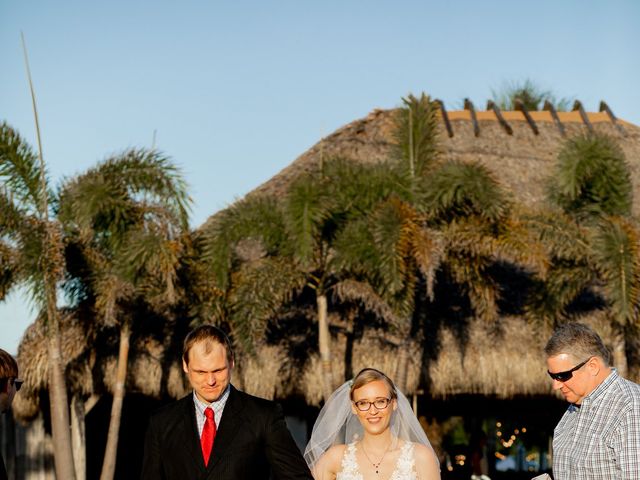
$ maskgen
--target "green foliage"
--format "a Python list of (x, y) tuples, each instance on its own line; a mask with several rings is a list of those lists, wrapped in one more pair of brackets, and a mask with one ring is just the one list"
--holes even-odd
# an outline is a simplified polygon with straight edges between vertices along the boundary
[(394, 138), (396, 146), (395, 155), (402, 174), (410, 178), (425, 176), (438, 157), (438, 105), (427, 95), (423, 93), (419, 97), (409, 94), (403, 101), (404, 106), (396, 111)]
[(46, 174), (43, 182), (42, 173), (37, 157), (29, 145), (19, 134), (3, 121), (0, 125), (0, 243), (4, 256), (11, 255), (2, 265), (2, 290), (5, 294), (16, 285), (22, 283), (26, 285), (32, 298), (39, 308), (44, 308), (47, 304), (46, 292), (51, 291), (64, 272), (64, 260), (62, 256), (62, 236), (56, 225), (47, 222), (44, 208), (47, 204), (46, 197), (50, 194), (46, 181)]
[(312, 269), (315, 262), (322, 261), (318, 256), (323, 254), (322, 244), (326, 240), (330, 241), (330, 238), (323, 238), (325, 226), (331, 215), (332, 200), (322, 180), (318, 181), (314, 176), (304, 176), (295, 181), (290, 187), (285, 203), (285, 216), (286, 226), (290, 236), (290, 245), (293, 249), (296, 260), (305, 268)]
[(607, 298), (610, 302), (614, 315), (622, 324), (634, 321), (637, 317), (636, 311), (640, 303), (640, 231), (635, 223), (628, 219), (612, 217), (605, 221), (594, 231), (591, 241), (592, 254), (598, 271), (603, 282), (603, 287)]
[(229, 289), (231, 271), (239, 267), (239, 259), (236, 248), (243, 239), (252, 239), (259, 243), (258, 249), (265, 249), (259, 256), (276, 254), (282, 247), (287, 237), (285, 226), (284, 213), (282, 207), (275, 198), (266, 196), (253, 196), (240, 200), (221, 212), (210, 222), (203, 227), (202, 240), (202, 258), (206, 263), (218, 287), (223, 290)]
[(0, 190), (4, 190), (3, 194), (11, 199), (7, 204), (11, 204), (18, 209), (27, 208), (30, 215), (40, 216), (39, 208), (43, 205), (43, 187), (41, 179), (41, 172), (36, 155), (29, 144), (11, 127), (5, 122), (0, 122)]
[(519, 101), (529, 110), (537, 111), (542, 109), (546, 101), (552, 104), (557, 111), (566, 111), (570, 109), (571, 98), (563, 98), (557, 99), (551, 90), (544, 90), (532, 81), (528, 79), (521, 82), (505, 82), (499, 90), (492, 90), (492, 101), (502, 110), (515, 110), (516, 102)]
[(135, 149), (110, 158), (84, 173), (63, 182), (57, 204), (58, 218), (64, 228), (67, 243), (75, 246), (70, 251), (83, 259), (72, 259), (75, 263), (84, 262), (89, 270), (72, 272), (66, 282), (68, 294), (75, 295), (76, 300), (90, 296), (95, 297), (96, 306), (108, 325), (116, 322), (118, 305), (137, 296), (151, 303), (172, 303), (177, 300), (176, 286), (183, 248), (183, 236), (188, 227), (189, 198), (186, 192), (186, 185), (178, 170), (169, 160), (158, 152)]
[(542, 212), (522, 216), (522, 221), (535, 239), (545, 250), (549, 265), (545, 276), (536, 276), (526, 309), (532, 318), (543, 319), (551, 324), (567, 315), (566, 308), (580, 293), (594, 283), (593, 260), (590, 255), (589, 230), (579, 225), (570, 217), (562, 212), (547, 210)]
[(247, 351), (252, 351), (254, 344), (262, 340), (268, 320), (273, 319), (280, 310), (290, 302), (293, 297), (302, 290), (306, 281), (306, 275), (298, 269), (285, 257), (271, 257), (262, 259), (254, 263), (242, 265), (234, 275), (234, 280), (229, 296), (229, 312), (227, 320), (233, 327), (235, 335)]
[(627, 215), (631, 214), (632, 198), (632, 187), (629, 170), (624, 154), (618, 144), (609, 136), (590, 134), (569, 139), (560, 152), (555, 170), (550, 178), (550, 197), (552, 202), (558, 205), (567, 213), (581, 219), (611, 215)]
[(490, 222), (497, 222), (506, 215), (510, 206), (510, 201), (491, 172), (485, 167), (478, 163), (467, 163), (456, 161), (450, 161), (441, 165), (429, 177), (425, 178), (420, 186), (420, 208), (434, 221), (447, 223), (459, 218), (474, 216), (479, 216)]

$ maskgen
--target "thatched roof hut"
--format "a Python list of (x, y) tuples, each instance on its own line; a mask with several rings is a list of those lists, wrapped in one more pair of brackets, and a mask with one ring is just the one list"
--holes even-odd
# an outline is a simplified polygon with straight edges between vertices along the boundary
[[(556, 112), (557, 121), (550, 111), (526, 112), (533, 123), (529, 123), (522, 111), (507, 111), (499, 113), (508, 127), (508, 131), (493, 110), (475, 112), (475, 128), (471, 110), (446, 112), (447, 122), (440, 116), (440, 137), (443, 156), (448, 159), (466, 161), (480, 161), (492, 171), (515, 196), (516, 200), (528, 205), (536, 205), (543, 201), (544, 195), (543, 183), (549, 174), (564, 141), (573, 136), (593, 131), (610, 135), (620, 143), (630, 165), (635, 194), (640, 198), (640, 128), (623, 120), (613, 118), (604, 112), (594, 112), (584, 113), (584, 119), (579, 111)], [(250, 193), (283, 195), (292, 180), (305, 173), (316, 171), (321, 163), (332, 157), (342, 157), (364, 163), (383, 162), (388, 159), (393, 145), (394, 115), (396, 110), (374, 110), (367, 117), (352, 122), (324, 138), (269, 180)], [(640, 202), (634, 206), (634, 214), (640, 213)], [(448, 122), (450, 129), (450, 134), (445, 126)]]
[[(544, 182), (565, 139), (591, 130), (608, 134), (618, 139), (630, 166), (634, 191), (640, 199), (640, 127), (615, 118), (606, 110), (598, 113), (541, 111), (537, 112), (512, 112), (461, 110), (446, 113), (443, 108), (440, 122), (442, 155), (447, 159), (479, 161), (493, 171), (518, 202), (531, 206), (539, 205), (544, 199)], [(502, 319), (499, 330), (471, 321), (463, 336), (441, 327), (433, 340), (438, 346), (434, 358), (425, 359), (424, 342), (416, 341), (409, 347), (413, 358), (408, 371), (408, 394), (421, 387), (421, 379), (427, 378), (429, 394), (441, 397), (463, 393), (473, 393), (503, 397), (519, 394), (549, 394), (550, 386), (545, 379), (541, 351), (548, 332), (537, 331), (522, 318), (508, 317)], [(305, 173), (316, 170), (325, 159), (337, 156), (365, 163), (386, 161), (393, 146), (394, 110), (375, 110), (366, 117), (348, 124), (320, 141), (288, 166), (248, 195), (274, 194), (283, 195), (292, 180)], [(309, 354), (303, 366), (289, 362), (289, 353), (283, 345), (265, 345), (256, 357), (239, 360), (235, 383), (246, 390), (265, 397), (301, 395), (312, 405), (320, 402), (319, 362), (313, 353)], [(86, 396), (111, 393), (114, 381), (115, 350), (105, 355), (96, 355), (92, 336), (76, 315), (67, 312), (63, 317), (63, 350), (71, 392)], [(177, 348), (157, 337), (140, 335), (132, 340), (127, 391), (155, 397), (164, 395), (178, 397), (186, 392)], [(17, 416), (27, 419), (36, 415), (47, 377), (46, 345), (40, 323), (36, 322), (27, 331), (20, 346), (19, 359), (26, 382), (14, 404)], [(394, 371), (396, 348), (375, 331), (370, 331), (352, 344), (354, 371), (365, 365), (378, 367), (389, 372)], [(335, 371), (343, 372), (347, 339), (339, 334), (335, 341)], [(607, 342), (612, 338), (603, 315), (593, 315), (585, 320), (595, 324)], [(640, 213), (640, 202), (634, 205), (634, 213)]]

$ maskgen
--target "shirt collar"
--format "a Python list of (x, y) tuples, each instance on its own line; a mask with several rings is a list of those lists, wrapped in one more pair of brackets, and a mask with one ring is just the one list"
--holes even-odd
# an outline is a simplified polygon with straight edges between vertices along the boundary
[(209, 404), (201, 401), (197, 396), (195, 390), (193, 392), (193, 396), (194, 402), (197, 412), (203, 415), (206, 408), (210, 407), (215, 410), (217, 406), (221, 407), (225, 405), (230, 393), (230, 383), (226, 388), (222, 395), (215, 401)]
[(614, 383), (619, 377), (616, 367), (612, 367), (611, 372), (598, 386), (583, 399), (582, 406), (587, 407), (598, 400), (598, 399), (604, 395), (610, 385)]

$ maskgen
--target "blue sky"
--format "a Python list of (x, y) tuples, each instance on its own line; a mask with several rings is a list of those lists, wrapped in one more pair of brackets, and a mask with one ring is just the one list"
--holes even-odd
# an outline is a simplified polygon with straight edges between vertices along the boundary
[[(85, 170), (97, 162), (130, 147), (156, 145), (182, 168), (193, 198), (192, 226), (199, 225), (209, 216), (273, 176), (322, 137), (377, 108), (397, 107), (403, 95), (424, 91), (443, 100), (449, 109), (456, 109), (467, 96), (481, 108), (489, 96), (506, 81), (530, 80), (562, 97), (579, 98), (588, 110), (595, 110), (604, 98), (619, 117), (640, 125), (640, 60), (636, 50), (640, 42), (640, 2), (629, 0), (454, 1), (238, 1), (101, 1), (0, 1), (0, 120), (6, 120), (35, 146), (34, 124), (19, 34), (25, 34), (38, 104), (44, 154), (54, 183)], [(13, 352), (34, 314), (24, 296), (15, 292), (0, 308), (0, 347)]]

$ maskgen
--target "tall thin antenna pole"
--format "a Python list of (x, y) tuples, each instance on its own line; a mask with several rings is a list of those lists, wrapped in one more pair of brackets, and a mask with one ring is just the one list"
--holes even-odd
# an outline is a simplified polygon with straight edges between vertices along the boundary
[(153, 131), (152, 140), (151, 150), (153, 153), (156, 149), (156, 141), (157, 129), (154, 129)]
[(411, 104), (409, 104), (409, 151), (410, 173), (412, 179), (415, 175), (414, 158), (414, 139), (413, 124), (412, 111)]
[(38, 147), (38, 153), (40, 164), (40, 176), (42, 191), (42, 210), (41, 215), (46, 222), (48, 219), (48, 204), (44, 160), (39, 123), (39, 119), (37, 111), (36, 100), (29, 64), (27, 50), (23, 32), (21, 32), (21, 38), (26, 69), (30, 90), (35, 121), (36, 132)]

